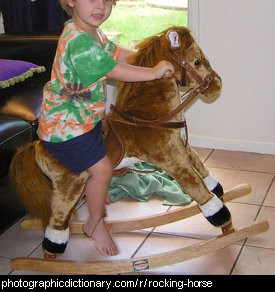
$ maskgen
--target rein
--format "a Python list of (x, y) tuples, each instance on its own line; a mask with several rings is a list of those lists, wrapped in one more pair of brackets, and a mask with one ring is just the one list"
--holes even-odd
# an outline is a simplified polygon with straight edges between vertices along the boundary
[[(185, 139), (184, 144), (187, 145), (188, 141), (188, 136), (187, 125), (185, 120), (178, 122), (174, 122), (170, 121), (173, 117), (179, 113), (201, 93), (205, 92), (208, 88), (214, 77), (214, 73), (208, 61), (203, 57), (203, 61), (210, 73), (203, 80), (201, 77), (191, 65), (182, 57), (177, 54), (173, 55), (169, 53), (170, 57), (180, 66), (181, 70), (181, 81), (182, 85), (185, 80), (186, 76), (186, 72), (188, 72), (196, 82), (197, 86), (188, 90), (185, 94), (181, 97), (182, 101), (179, 106), (169, 113), (162, 117), (157, 119), (151, 120), (142, 119), (137, 117), (128, 115), (125, 113), (119, 110), (111, 103), (110, 109), (119, 116), (119, 118), (111, 117), (107, 117), (110, 123), (112, 121), (128, 125), (151, 128), (170, 129), (185, 128)], [(113, 175), (123, 175), (130, 172), (135, 173), (146, 174), (153, 173), (160, 170), (156, 169), (152, 171), (141, 171), (133, 169), (128, 167), (113, 171)]]
[(173, 117), (182, 111), (189, 104), (201, 93), (205, 92), (208, 88), (214, 77), (214, 73), (208, 61), (203, 57), (203, 61), (206, 63), (206, 67), (209, 69), (210, 73), (203, 80), (201, 77), (191, 65), (182, 57), (177, 54), (173, 54), (169, 53), (170, 57), (180, 66), (181, 70), (181, 79), (183, 80), (186, 74), (182, 71), (186, 71), (193, 77), (197, 84), (197, 87), (188, 91), (185, 95), (187, 95), (185, 99), (181, 103), (178, 107), (166, 115), (158, 119), (150, 120), (143, 119), (128, 115), (117, 109), (112, 103), (110, 107), (121, 119), (116, 119), (112, 117), (110, 120), (121, 123), (130, 125), (147, 127), (154, 128), (170, 129), (185, 128), (186, 130), (186, 121), (174, 122), (169, 122)]

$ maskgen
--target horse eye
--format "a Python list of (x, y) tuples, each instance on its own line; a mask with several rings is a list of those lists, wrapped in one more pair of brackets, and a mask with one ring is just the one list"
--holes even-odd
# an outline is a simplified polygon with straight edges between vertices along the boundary
[(195, 66), (199, 66), (201, 64), (201, 60), (197, 59), (198, 60), (195, 60), (194, 64)]

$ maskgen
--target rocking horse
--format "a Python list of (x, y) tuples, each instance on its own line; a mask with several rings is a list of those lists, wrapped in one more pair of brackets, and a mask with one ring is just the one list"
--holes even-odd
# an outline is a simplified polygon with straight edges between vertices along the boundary
[[(129, 169), (127, 163), (133, 157), (150, 163), (168, 172), (191, 197), (197, 204), (181, 208), (161, 214), (126, 220), (118, 220), (105, 222), (111, 233), (124, 232), (158, 226), (184, 219), (202, 212), (205, 218), (213, 225), (221, 228), (221, 235), (217, 237), (199, 244), (168, 252), (145, 257), (114, 261), (90, 262), (76, 262), (56, 259), (57, 255), (64, 252), (69, 238), (69, 233), (82, 233), (82, 222), (72, 219), (72, 213), (81, 198), (88, 173), (84, 171), (79, 175), (75, 175), (65, 168), (45, 149), (39, 140), (18, 150), (12, 161), (10, 172), (19, 194), (28, 210), (38, 216), (39, 220), (27, 219), (20, 225), (25, 229), (44, 229), (43, 247), (45, 258), (17, 258), (12, 260), (12, 268), (17, 269), (68, 273), (73, 274), (115, 274), (161, 267), (193, 258), (218, 250), (250, 236), (268, 230), (268, 222), (259, 222), (238, 230), (233, 228), (230, 213), (224, 203), (228, 201), (247, 194), (252, 190), (248, 184), (239, 185), (224, 193), (221, 185), (206, 168), (196, 153), (189, 145), (186, 124), (182, 111), (199, 95), (209, 101), (214, 101), (221, 91), (221, 80), (217, 73), (213, 70), (188, 29), (181, 27), (172, 27), (141, 42), (137, 47), (137, 52), (128, 62), (132, 64), (151, 67), (161, 60), (169, 60), (175, 67), (174, 74), (152, 82), (126, 83), (122, 84), (115, 105), (111, 105), (111, 112), (106, 116), (104, 134), (107, 151), (112, 161), (115, 172), (124, 173)], [(180, 87), (189, 88), (183, 97), (180, 93)]]

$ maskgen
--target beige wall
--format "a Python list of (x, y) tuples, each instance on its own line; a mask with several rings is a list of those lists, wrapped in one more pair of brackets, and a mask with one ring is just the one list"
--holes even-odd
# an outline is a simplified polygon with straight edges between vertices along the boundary
[(210, 59), (211, 64), (221, 76), (223, 81), (223, 92), (219, 99), (213, 104), (206, 104), (199, 100), (187, 111), (186, 116), (189, 125), (190, 141), (192, 145), (219, 149), (236, 150), (275, 154), (275, 61), (274, 57), (275, 47), (275, 20), (274, 16), (275, 6), (275, 0), (240, 0), (236, 1), (220, 0), (192, 0), (190, 20), (191, 28), (198, 40), (200, 46)]

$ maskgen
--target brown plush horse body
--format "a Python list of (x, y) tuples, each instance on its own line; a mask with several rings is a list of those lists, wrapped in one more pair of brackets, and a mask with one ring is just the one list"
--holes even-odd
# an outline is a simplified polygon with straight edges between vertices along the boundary
[[(212, 69), (198, 46), (192, 37), (188, 29), (181, 27), (173, 27), (160, 34), (147, 39), (139, 45), (137, 53), (128, 61), (132, 64), (150, 67), (154, 66), (161, 60), (168, 60), (174, 64), (175, 72), (173, 76), (150, 82), (124, 83), (119, 92), (115, 107), (107, 117), (111, 131), (110, 137), (118, 136), (124, 147), (124, 157), (136, 157), (141, 160), (149, 162), (167, 171), (188, 193), (198, 204), (202, 212), (209, 222), (215, 226), (225, 226), (231, 222), (230, 213), (218, 197), (223, 193), (220, 185), (211, 175), (187, 141), (182, 139), (182, 130), (186, 125), (182, 118), (183, 107), (200, 93), (208, 100), (214, 100), (221, 91), (221, 81), (218, 75)], [(42, 220), (45, 231), (43, 247), (46, 251), (56, 254), (64, 252), (69, 236), (68, 224), (73, 210), (81, 198), (89, 173), (85, 171), (79, 175), (75, 175), (64, 167), (45, 149), (39, 140), (19, 150), (12, 161), (11, 170), (11, 176), (15, 181), (18, 193), (22, 198), (27, 209), (32, 213), (37, 213)], [(182, 103), (179, 88), (179, 84), (193, 89), (186, 100)], [(116, 151), (107, 142), (107, 151), (111, 158)], [(118, 159), (113, 159), (115, 168)]]

